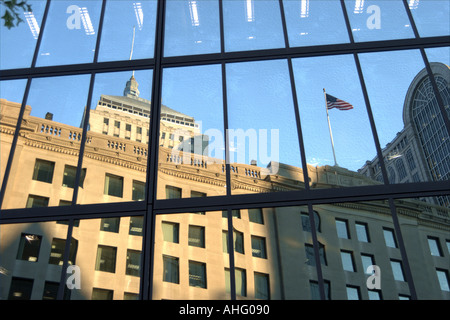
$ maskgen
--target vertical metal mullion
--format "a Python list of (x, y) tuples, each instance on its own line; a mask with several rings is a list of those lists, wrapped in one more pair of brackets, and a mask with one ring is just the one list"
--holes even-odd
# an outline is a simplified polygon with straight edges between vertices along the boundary
[(284, 7), (283, 0), (279, 0), (279, 5), (281, 17), (283, 31), (285, 46), (286, 48), (290, 48), (289, 38), (288, 36), (287, 25), (285, 16), (285, 12)]
[[(74, 188), (72, 198), (72, 205), (75, 205), (77, 202), (77, 198), (79, 189), (79, 185), (82, 169), (82, 165), (84, 156), (85, 146), (87, 138), (87, 133), (89, 124), (90, 112), (90, 108), (92, 100), (93, 90), (95, 82), (95, 74), (94, 71), (91, 75), (89, 88), (87, 100), (84, 112), (84, 117), (82, 135), (80, 146), (79, 155), (77, 165)], [(102, 0), (102, 5), (99, 22), (95, 51), (93, 61), (94, 65), (98, 62), (98, 58), (104, 19), (106, 4), (106, 0)]]
[(325, 294), (325, 290), (324, 281), (321, 264), (320, 253), (320, 248), (318, 239), (317, 235), (317, 231), (315, 227), (315, 225), (316, 227), (313, 207), (311, 203), (309, 203), (308, 206), (308, 211), (311, 228), (311, 232), (312, 236), (313, 244), (314, 255), (316, 267), (317, 277), (319, 285), (319, 291), (321, 299), (321, 300), (325, 300), (326, 299)]
[[(13, 137), (5, 171), (3, 176), (3, 180), (0, 192), (0, 209), (2, 206), (5, 192), (6, 192), (7, 183), (12, 165), (12, 164), (21, 126), (26, 105), (30, 89), (32, 78), (28, 77), (26, 86), (22, 101), (22, 104), (19, 113), (15, 132)], [(41, 44), (46, 23), (51, 2), (51, 0), (47, 0), (47, 2), (44, 11), (40, 30), (36, 44), (31, 64), (31, 69), (35, 68), (36, 63)]]
[[(228, 128), (229, 127), (228, 120), (227, 88), (226, 81), (226, 65), (223, 61), (221, 64), (222, 85), (223, 107), (224, 130), (225, 136), (225, 164), (226, 186), (226, 194), (229, 198), (231, 195), (231, 185), (230, 162)], [(227, 219), (229, 263), (230, 277), (230, 300), (236, 300), (235, 270), (235, 264), (233, 236), (233, 218), (231, 209), (227, 208)], [(225, 42), (223, 8), (223, 0), (219, 0), (219, 15), (220, 33), (221, 53), (225, 53)]]
[(399, 221), (395, 204), (393, 198), (389, 198), (389, 204), (391, 211), (392, 218), (397, 239), (402, 259), (403, 263), (403, 269), (404, 269), (412, 300), (417, 300), (417, 296), (415, 288), (414, 282), (411, 271), (409, 261), (407, 256), (405, 244), (403, 238)]
[(162, 81), (162, 62), (164, 50), (164, 36), (166, 0), (159, 0), (157, 5), (155, 35), (155, 41), (154, 58), (155, 63), (153, 72), (151, 105), (150, 116), (150, 136), (148, 149), (147, 178), (147, 208), (144, 220), (143, 251), (143, 272), (141, 282), (141, 296), (143, 300), (147, 300), (152, 299), (153, 287), (153, 272), (154, 260), (153, 251), (154, 253), (155, 216), (153, 204), (156, 200), (157, 194), (158, 165), (159, 147), (160, 109), (161, 103)]
[(308, 166), (306, 159), (306, 154), (305, 150), (302, 130), (301, 125), (300, 115), (297, 95), (295, 81), (294, 73), (292, 63), (292, 58), (288, 58), (288, 64), (293, 100), (295, 117), (297, 129), (297, 133), (299, 145), (301, 159), (301, 163), (303, 168), (304, 186), (307, 193), (310, 189), (309, 181)]
[(66, 277), (67, 273), (68, 261), (70, 255), (70, 251), (72, 236), (74, 221), (72, 217), (69, 221), (67, 233), (66, 240), (63, 257), (63, 263), (61, 271), (60, 281), (57, 294), (57, 300), (63, 300), (64, 298), (64, 294), (66, 283)]

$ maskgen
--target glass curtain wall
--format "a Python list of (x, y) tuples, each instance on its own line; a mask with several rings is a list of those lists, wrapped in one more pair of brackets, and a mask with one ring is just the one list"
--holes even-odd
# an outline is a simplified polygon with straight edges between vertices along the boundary
[(31, 0), (0, 6), (1, 57), (0, 62), (0, 183), (0, 255), (1, 299), (162, 300), (166, 299), (281, 300), (356, 300), (449, 299), (450, 193), (450, 133), (449, 4), (445, 1), (403, 0), (252, 0), (38, 1)]

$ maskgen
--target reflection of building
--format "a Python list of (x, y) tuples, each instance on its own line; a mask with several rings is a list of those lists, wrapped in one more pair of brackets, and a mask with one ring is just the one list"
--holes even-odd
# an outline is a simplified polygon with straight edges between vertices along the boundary
[[(384, 201), (316, 206), (315, 210), (322, 269), (331, 299), (344, 299), (353, 297), (395, 299), (410, 296), (388, 206)], [(287, 207), (246, 210), (233, 210), (233, 237), (235, 257), (237, 295), (239, 299), (317, 299), (317, 279), (310, 223), (306, 208)], [(91, 111), (78, 198), (78, 204), (142, 200), (145, 193), (149, 112), (150, 103), (138, 97), (137, 84), (133, 77), (128, 83), (123, 96), (102, 95), (96, 109)], [(219, 211), (156, 216), (153, 299), (223, 299), (229, 297), (229, 267), (226, 214)], [(3, 208), (67, 205), (72, 195), (81, 133), (81, 129), (29, 115), (32, 108), (27, 107), (6, 192)], [(69, 261), (81, 268), (81, 290), (70, 291), (72, 299), (136, 299), (139, 288), (139, 263), (142, 246), (142, 218), (138, 217), (107, 218), (76, 221)], [(64, 223), (47, 222), (21, 225), (2, 225), (0, 235), (1, 276), (0, 299), (15, 298), (55, 298), (55, 284), (59, 281), (67, 227)], [(171, 153), (182, 140), (175, 138), (175, 131), (191, 138), (201, 134), (192, 118), (163, 106), (162, 111), (159, 163), (158, 198), (179, 198), (224, 195), (225, 183), (224, 163), (220, 161), (209, 162), (206, 156), (190, 153), (187, 162), (182, 153)], [(412, 266), (418, 292), (427, 295), (419, 298), (448, 299), (450, 294), (440, 285), (448, 275), (448, 252), (444, 250), (450, 228), (449, 210), (435, 206), (407, 200), (397, 203), (402, 225), (406, 226), (404, 237)], [(265, 176), (262, 169), (254, 165), (232, 164), (234, 191), (243, 193), (300, 190), (303, 178), (302, 169), (282, 164), (276, 175)], [(368, 185), (375, 181), (341, 167), (308, 167), (311, 188)], [(1, 150), (8, 150), (20, 104), (1, 100)], [(381, 291), (367, 291), (365, 271), (370, 264), (380, 265), (383, 277)], [(7, 155), (2, 151), (2, 164)]]
[[(403, 112), (404, 129), (382, 150), (387, 169), (390, 183), (401, 183), (427, 181), (450, 180), (450, 139), (440, 112), (426, 69), (422, 69), (417, 75), (412, 82), (406, 95)], [(450, 70), (448, 66), (441, 63), (430, 63), (448, 116), (450, 117)], [(367, 162), (360, 172), (377, 180), (382, 181), (380, 165), (377, 156), (371, 161)], [(435, 198), (434, 203), (444, 206), (450, 207), (450, 196), (440, 196)]]

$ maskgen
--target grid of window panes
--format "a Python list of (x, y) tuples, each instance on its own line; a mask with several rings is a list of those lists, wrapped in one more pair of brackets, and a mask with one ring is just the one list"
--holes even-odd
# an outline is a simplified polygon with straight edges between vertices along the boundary
[[(446, 1), (270, 0), (244, 0), (60, 1), (29, 1), (33, 10), (19, 8), (23, 22), (9, 27), (1, 20), (0, 96), (2, 135), (0, 217), (4, 263), (0, 268), (8, 283), (0, 294), (3, 299), (449, 299), (450, 213), (448, 188), (450, 113), (449, 5)], [(66, 290), (66, 279), (59, 275), (80, 264), (89, 291)], [(45, 278), (27, 276), (25, 270), (45, 261), (56, 276)], [(386, 288), (368, 285), (367, 277), (376, 276), (377, 265), (392, 282)], [(431, 283), (433, 290), (424, 290), (420, 283)], [(406, 225), (423, 225), (411, 232)]]

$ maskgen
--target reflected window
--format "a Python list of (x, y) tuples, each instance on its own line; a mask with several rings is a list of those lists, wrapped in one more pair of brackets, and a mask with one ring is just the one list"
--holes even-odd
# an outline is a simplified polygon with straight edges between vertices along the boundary
[(206, 289), (206, 264), (201, 262), (189, 261), (189, 286), (193, 287), (204, 288)]
[(264, 222), (263, 213), (261, 208), (256, 208), (254, 209), (248, 209), (249, 221), (252, 222), (260, 224), (264, 224)]
[(48, 197), (44, 197), (35, 195), (29, 195), (27, 201), (26, 208), (44, 207), (48, 207), (49, 199)]
[(141, 252), (136, 250), (132, 250), (128, 249), (127, 251), (126, 270), (126, 275), (129, 275), (139, 277), (140, 275), (140, 270)]
[(369, 301), (370, 300), (382, 300), (381, 291), (377, 290), (368, 290)]
[(394, 230), (387, 228), (383, 228), (383, 231), (385, 242), (388, 247), (397, 248), (397, 242), (395, 238)]
[(129, 234), (132, 235), (138, 236), (142, 236), (143, 222), (144, 218), (141, 216), (134, 216), (130, 217), (130, 223)]
[[(246, 296), (247, 294), (246, 277), (246, 270), (244, 269), (239, 268), (235, 268), (235, 281), (236, 295), (239, 296)], [(225, 276), (226, 292), (229, 293), (231, 292), (230, 277), (230, 271), (227, 267), (225, 270)]]
[(178, 284), (179, 282), (179, 259), (175, 257), (163, 255), (163, 281), (165, 282), (169, 282)]
[(136, 201), (140, 201), (145, 200), (145, 184), (146, 183), (134, 180), (133, 179), (132, 192), (132, 200)]
[(22, 233), (20, 240), (19, 246), (16, 259), (28, 261), (33, 262), (37, 262), (38, 260), (41, 242), (42, 240), (42, 236), (33, 234), (28, 234)]
[[(319, 283), (316, 281), (310, 280), (310, 285), (311, 299), (314, 300), (321, 300), (320, 293)], [(324, 281), (324, 288), (325, 298), (326, 300), (330, 300), (330, 285), (329, 281)]]
[(395, 280), (400, 281), (405, 281), (402, 264), (401, 261), (395, 260), (391, 260), (391, 264), (392, 270), (394, 277)]
[[(62, 266), (63, 262), (63, 258), (65, 249), (66, 240), (64, 239), (53, 238), (51, 246), (51, 250), (49, 259), (48, 263), (51, 264), (58, 265)], [(73, 264), (75, 259), (76, 252), (76, 248), (77, 244), (75, 239), (72, 239), (72, 243), (70, 247), (69, 264)]]
[(190, 225), (189, 227), (188, 242), (190, 246), (205, 248), (205, 227), (200, 226), (196, 226)]
[(350, 239), (350, 235), (349, 234), (347, 220), (344, 220), (336, 219), (336, 224), (337, 234), (339, 238), (346, 239)]
[(357, 222), (356, 224), (355, 222), (356, 231), (358, 240), (362, 242), (369, 242), (369, 240), (368, 225), (365, 223), (361, 223)]
[(356, 271), (354, 262), (353, 257), (353, 253), (349, 251), (347, 251), (341, 250), (341, 255), (342, 265), (344, 270), (354, 272)]
[(439, 239), (434, 237), (428, 237), (428, 242), (431, 254), (431, 255), (436, 256), (443, 256), (439, 241)]
[(367, 272), (369, 267), (376, 264), (375, 263), (374, 256), (372, 255), (365, 254), (361, 254), (361, 259), (363, 267), (364, 273), (367, 274), (372, 275), (373, 273), (373, 271)]
[[(65, 165), (63, 177), (63, 181), (62, 186), (65, 187), (74, 188), (75, 184), (76, 174), (77, 169), (75, 166)], [(83, 188), (84, 181), (86, 174), (86, 168), (83, 168), (81, 172), (79, 184), (79, 187)]]
[(97, 251), (97, 257), (96, 261), (95, 270), (100, 271), (115, 273), (116, 261), (117, 248), (108, 246), (99, 245)]
[[(305, 262), (307, 265), (314, 266), (316, 265), (314, 248), (313, 245), (309, 244), (305, 244), (306, 262)], [(319, 252), (321, 264), (322, 265), (326, 266), (327, 264), (325, 249), (323, 244), (319, 243)]]
[(113, 290), (110, 290), (98, 288), (93, 288), (92, 295), (92, 300), (113, 300)]
[(23, 278), (13, 277), (11, 281), (10, 289), (9, 293), (8, 300), (30, 300), (33, 287), (33, 284), (34, 280), (32, 279), (27, 279)]
[(182, 192), (182, 190), (183, 189), (172, 186), (166, 186), (166, 199), (177, 199), (181, 198)]
[(346, 286), (347, 298), (349, 300), (360, 300), (360, 294), (359, 287), (350, 286)]
[(256, 257), (265, 259), (267, 258), (266, 251), (266, 240), (264, 237), (252, 236), (251, 235), (252, 255), (254, 257)]
[[(239, 209), (233, 209), (232, 212), (232, 217), (241, 219), (241, 214)], [(223, 218), (227, 218), (228, 216), (228, 210), (223, 210), (222, 212), (222, 216)]]
[(105, 176), (104, 194), (107, 195), (118, 197), (122, 197), (123, 195), (123, 177), (118, 176), (107, 173)]
[(120, 217), (114, 217), (112, 218), (102, 218), (100, 224), (100, 230), (103, 231), (117, 233), (119, 232), (120, 222)]
[(254, 275), (255, 298), (260, 299), (269, 300), (270, 298), (270, 291), (269, 276), (270, 275), (256, 272), (255, 271)]
[(163, 236), (163, 240), (167, 242), (178, 243), (179, 243), (179, 225), (178, 223), (166, 222), (164, 220), (161, 224), (162, 226)]
[(52, 183), (55, 162), (40, 159), (36, 159), (33, 175), (32, 179), (38, 181), (46, 182), (47, 183)]
[[(309, 216), (309, 214), (305, 212), (302, 212), (301, 214), (302, 226), (303, 231), (311, 232), (311, 222)], [(317, 212), (315, 210), (314, 212), (314, 219), (315, 227), (316, 231), (320, 232), (320, 218)]]
[(134, 293), (124, 292), (124, 295), (123, 300), (139, 300), (139, 294)]
[(450, 291), (450, 287), (449, 276), (448, 271), (443, 269), (436, 269), (436, 271), (437, 275), (441, 290), (444, 291)]

